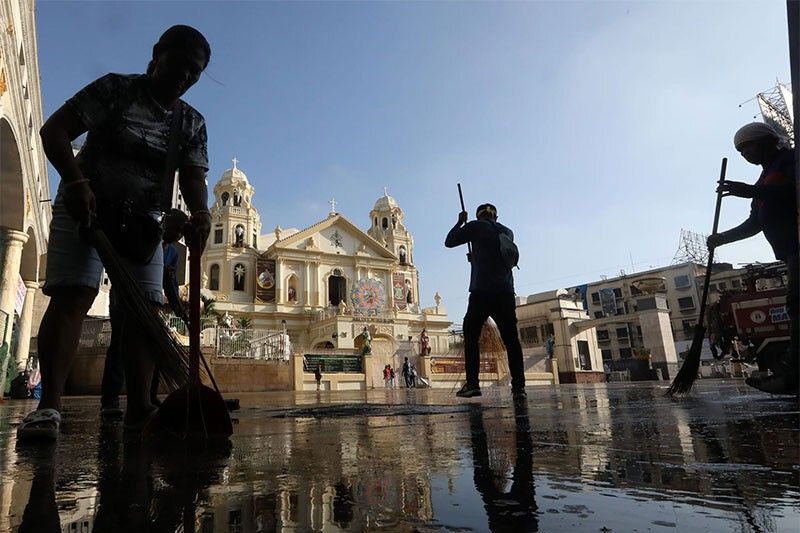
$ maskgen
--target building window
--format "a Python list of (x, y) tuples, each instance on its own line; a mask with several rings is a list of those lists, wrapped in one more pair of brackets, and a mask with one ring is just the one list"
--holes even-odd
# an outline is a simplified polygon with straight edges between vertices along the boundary
[(591, 297), (592, 303), (599, 304), (600, 302), (600, 297), (599, 292), (593, 292), (592, 294), (591, 292)]
[(245, 228), (242, 224), (237, 224), (234, 229), (234, 247), (244, 247)]
[(642, 291), (638, 289), (635, 285), (631, 285), (630, 287), (630, 291), (632, 296), (637, 296), (642, 294)]
[(538, 328), (535, 326), (528, 326), (520, 329), (520, 333), (521, 341), (526, 344), (538, 344), (539, 342)]
[(610, 339), (608, 330), (598, 330), (597, 333), (597, 337), (599, 341), (607, 341)]
[(376, 217), (374, 217), (374, 226), (377, 227), (378, 225), (378, 218)]
[(596, 311), (594, 312), (594, 316), (596, 319), (600, 319), (604, 317), (604, 315), (603, 311)]
[(233, 287), (235, 291), (245, 291), (246, 272), (246, 268), (242, 263), (237, 263), (234, 267), (233, 273), (234, 281), (234, 287)]
[(690, 333), (693, 331), (694, 327), (694, 321), (688, 320), (683, 320), (682, 323), (682, 329), (684, 333)]
[(623, 327), (621, 328), (617, 328), (616, 330), (616, 334), (619, 339), (628, 339), (629, 335), (627, 327)]
[(631, 358), (632, 356), (632, 349), (630, 348), (620, 348), (620, 358), (625, 359)]
[(613, 359), (612, 354), (612, 350), (610, 349), (602, 349), (601, 351), (602, 359), (605, 361), (609, 361)]
[(718, 285), (719, 290), (722, 291), (727, 289), (727, 283), (725, 282), (719, 282)]
[(230, 195), (227, 191), (222, 193), (221, 198), (221, 202), (223, 207), (227, 206), (228, 203), (230, 199)]
[(589, 344), (588, 341), (582, 340), (578, 340), (577, 343), (579, 361), (581, 370), (588, 371), (592, 370)]
[(680, 275), (674, 277), (675, 287), (680, 289), (683, 288), (687, 288), (691, 286), (691, 281), (689, 275)]
[(219, 290), (220, 286), (220, 266), (215, 264), (210, 267), (209, 278), (209, 289), (215, 291)]
[(614, 288), (613, 291), (615, 298), (622, 298), (622, 292), (621, 288)]
[(223, 243), (223, 229), (215, 229), (214, 234), (214, 242), (215, 244), (219, 244)]
[(739, 288), (741, 287), (741, 283), (740, 280), (736, 280), (736, 279), (731, 281), (731, 287), (734, 288)]
[(679, 309), (683, 310), (692, 309), (696, 306), (693, 299), (690, 295), (689, 297), (678, 298)]
[(383, 219), (382, 217), (382, 228), (383, 230), (387, 230), (389, 226), (388, 220), (385, 216)]
[(709, 291), (712, 292), (717, 292), (717, 285), (713, 283), (710, 283), (709, 286)]
[(624, 308), (620, 307), (619, 306), (616, 310), (615, 315), (619, 316), (621, 315), (625, 315), (626, 313)]
[(252, 238), (252, 246), (253, 248), (257, 248), (258, 245), (257, 240), (257, 233), (253, 233)]

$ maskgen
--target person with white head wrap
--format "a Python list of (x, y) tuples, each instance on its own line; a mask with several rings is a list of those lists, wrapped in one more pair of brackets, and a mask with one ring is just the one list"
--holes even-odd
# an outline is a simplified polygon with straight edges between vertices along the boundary
[(782, 136), (771, 126), (762, 122), (752, 122), (740, 128), (736, 133), (734, 137), (734, 145), (737, 149), (744, 143), (773, 138), (777, 141), (782, 141)]
[(754, 185), (733, 181), (724, 181), (718, 188), (724, 195), (752, 199), (750, 217), (739, 226), (710, 236), (707, 241), (708, 247), (712, 248), (745, 239), (762, 232), (772, 248), (776, 258), (786, 263), (788, 269), (787, 308), (791, 323), (791, 337), (789, 349), (784, 355), (767, 365), (774, 374), (763, 378), (748, 378), (748, 384), (765, 392), (776, 394), (797, 394), (800, 383), (800, 347), (798, 340), (800, 329), (798, 318), (798, 294), (800, 271), (795, 170), (795, 151), (785, 145), (783, 136), (768, 124), (754, 122), (741, 127), (734, 136), (734, 145), (744, 159), (752, 164), (761, 166), (763, 171)]

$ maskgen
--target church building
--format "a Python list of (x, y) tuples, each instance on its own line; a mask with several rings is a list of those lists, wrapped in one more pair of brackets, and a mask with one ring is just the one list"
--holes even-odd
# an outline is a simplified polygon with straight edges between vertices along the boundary
[(430, 354), (443, 353), (448, 350), (448, 329), (451, 324), (438, 293), (434, 296), (436, 306), (424, 308), (420, 305), (420, 277), (414, 258), (414, 239), (405, 224), (404, 213), (395, 199), (384, 192), (369, 213), (369, 228), (365, 231), (338, 211), (332, 199), (329, 216), (301, 230), (274, 225), (274, 231), (263, 233), (261, 218), (253, 203), (255, 190), (234, 158), (232, 168), (225, 171), (214, 187), (211, 234), (203, 258), (203, 293), (215, 299), (214, 310), (233, 319), (249, 318), (253, 329), (287, 331), (296, 352), (331, 350), (360, 354), (368, 341), (373, 368), (364, 368), (366, 374), (380, 375), (385, 364), (402, 365), (403, 356), (419, 356), (421, 333), (426, 330)]

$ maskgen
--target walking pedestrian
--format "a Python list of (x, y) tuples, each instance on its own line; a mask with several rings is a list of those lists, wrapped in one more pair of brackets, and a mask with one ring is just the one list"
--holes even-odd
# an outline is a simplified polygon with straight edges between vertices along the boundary
[(472, 246), (471, 261), (470, 295), (467, 311), (463, 321), (465, 357), (466, 382), (456, 395), (466, 398), (482, 395), (479, 384), (479, 369), (480, 365), (479, 338), (484, 324), (490, 316), (494, 319), (507, 350), (513, 397), (518, 401), (526, 398), (522, 352), (517, 329), (516, 307), (512, 269), (515, 263), (507, 252), (513, 246), (513, 231), (497, 222), (497, 208), (491, 204), (485, 203), (478, 207), (475, 221), (467, 222), (467, 211), (462, 211), (455, 226), (448, 232), (444, 246), (451, 248), (468, 243)]
[(321, 387), (322, 371), (322, 364), (318, 363), (314, 371), (314, 373), (316, 384), (316, 391), (320, 391)]
[(390, 365), (386, 364), (383, 370), (383, 377), (385, 385), (385, 388), (391, 388), (391, 378)]
[(395, 380), (396, 376), (394, 368), (390, 366), (389, 368), (390, 372), (390, 388), (395, 388)]
[(410, 369), (411, 385), (412, 389), (417, 387), (417, 371), (415, 365), (412, 364)]
[(411, 370), (409, 361), (408, 357), (404, 357), (404, 363), (402, 369), (402, 376), (403, 376), (406, 388), (409, 388), (411, 385)]
[(784, 262), (788, 269), (787, 306), (791, 327), (789, 348), (773, 366), (771, 375), (747, 378), (746, 383), (764, 392), (776, 394), (797, 394), (800, 383), (800, 323), (798, 295), (800, 270), (795, 170), (795, 150), (784, 146), (782, 137), (767, 123), (754, 122), (741, 127), (734, 136), (734, 145), (745, 160), (754, 165), (761, 165), (762, 171), (756, 183), (752, 185), (734, 181), (724, 181), (718, 188), (724, 195), (752, 199), (750, 216), (737, 227), (707, 237), (707, 244), (710, 249), (751, 237), (761, 232), (770, 244), (777, 259)]

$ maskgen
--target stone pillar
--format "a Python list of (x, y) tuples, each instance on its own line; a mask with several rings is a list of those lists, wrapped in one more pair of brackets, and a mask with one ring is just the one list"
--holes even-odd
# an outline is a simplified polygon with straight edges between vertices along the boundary
[(283, 261), (279, 259), (280, 260), (276, 261), (275, 286), (276, 290), (275, 301), (278, 305), (284, 303), (283, 298), (283, 292), (282, 288), (283, 280)]
[(304, 291), (303, 301), (303, 305), (308, 307), (312, 307), (313, 303), (310, 298), (311, 296), (311, 271), (309, 263), (306, 263), (305, 266)]
[(32, 281), (24, 281), (27, 291), (25, 297), (21, 315), (18, 322), (18, 332), (19, 330), (17, 345), (15, 351), (16, 354), (17, 372), (24, 371), (29, 353), (32, 324), (33, 319), (34, 297), (39, 286), (38, 282)]
[(679, 367), (675, 345), (671, 327), (669, 310), (667, 306), (666, 297), (660, 294), (642, 296), (637, 299), (637, 307), (639, 314), (639, 320), (642, 331), (642, 338), (643, 346), (650, 349), (650, 355), (653, 368), (666, 373), (665, 379), (670, 379), (676, 374)]
[[(8, 315), (7, 322), (5, 316), (1, 315), (0, 328), (6, 327), (4, 333), (0, 333), (0, 347), (10, 342), (15, 309), (16, 293), (19, 276), (23, 246), (28, 241), (28, 234), (8, 228), (0, 228), (0, 310)], [(9, 351), (4, 357), (0, 355), (0, 396), (5, 386), (11, 352)]]

